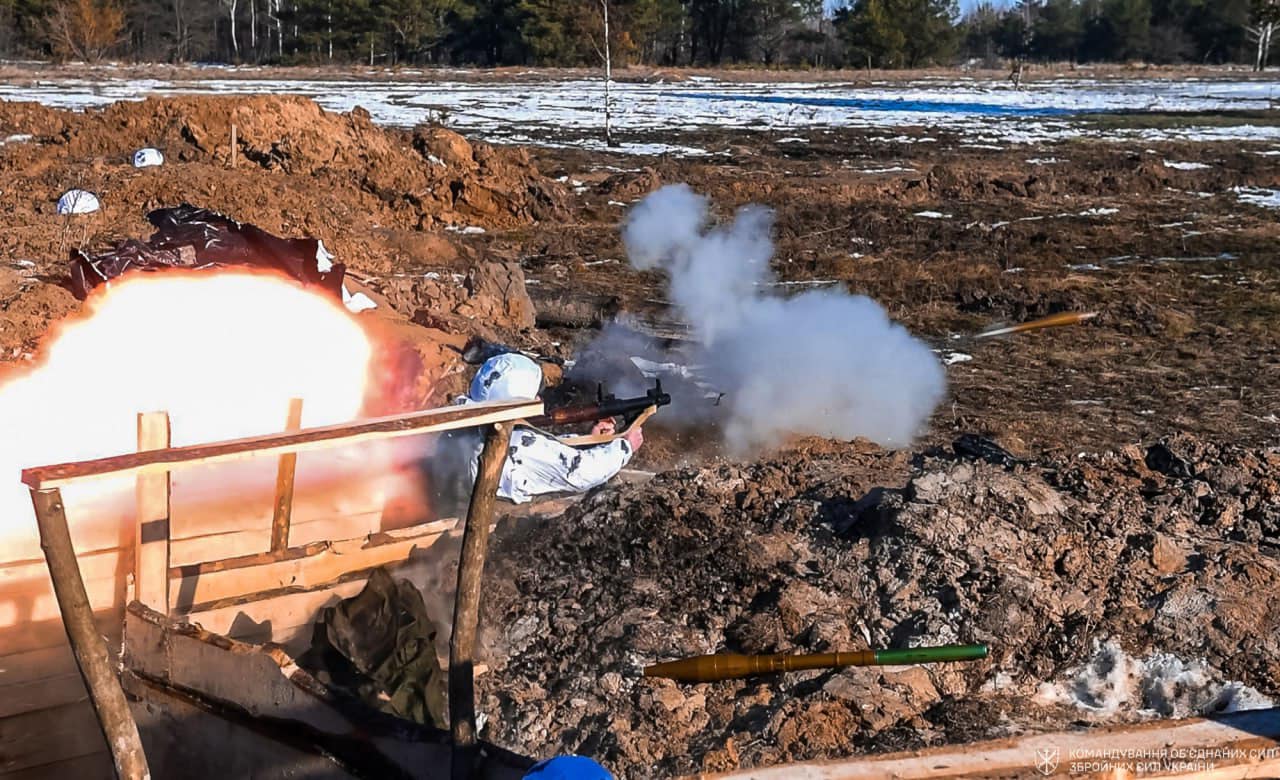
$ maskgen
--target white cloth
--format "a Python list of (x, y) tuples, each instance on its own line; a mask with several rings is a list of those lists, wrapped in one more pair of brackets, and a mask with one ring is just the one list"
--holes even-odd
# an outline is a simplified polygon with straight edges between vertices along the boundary
[(140, 168), (158, 166), (162, 165), (164, 162), (163, 154), (157, 149), (148, 147), (136, 150), (133, 156), (133, 167)]
[[(564, 444), (551, 436), (528, 428), (518, 427), (513, 430), (508, 453), (499, 482), (498, 495), (515, 503), (526, 503), (536, 495), (584, 492), (604, 484), (618, 473), (632, 458), (631, 446), (622, 439), (589, 447), (577, 448)], [(478, 472), (478, 446), (476, 456), (470, 460), (470, 477), (473, 484)]]
[(100, 202), (96, 195), (88, 191), (77, 189), (73, 189), (64, 193), (58, 200), (56, 208), (59, 215), (80, 214), (94, 213), (100, 209)]

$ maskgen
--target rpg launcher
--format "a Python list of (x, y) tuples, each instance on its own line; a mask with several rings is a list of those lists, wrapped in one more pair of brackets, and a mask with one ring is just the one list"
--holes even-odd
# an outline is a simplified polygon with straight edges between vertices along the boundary
[(624, 427), (628, 427), (650, 408), (656, 408), (670, 404), (671, 396), (662, 390), (660, 379), (655, 381), (654, 387), (647, 390), (645, 395), (632, 398), (618, 398), (612, 394), (605, 395), (602, 384), (597, 386), (597, 400), (591, 404), (561, 407), (549, 410), (543, 415), (529, 418), (527, 422), (536, 427), (542, 427), (595, 421), (619, 417), (623, 418), (625, 423)]
[(618, 438), (633, 427), (640, 425), (660, 407), (670, 404), (671, 396), (663, 391), (660, 380), (655, 380), (655, 385), (646, 391), (645, 395), (632, 398), (618, 398), (612, 394), (605, 395), (602, 385), (598, 385), (596, 403), (555, 408), (542, 415), (525, 420), (530, 426), (538, 428), (596, 421), (621, 417), (624, 425), (618, 427), (618, 433), (564, 437), (560, 439), (563, 443), (578, 447), (604, 443)]

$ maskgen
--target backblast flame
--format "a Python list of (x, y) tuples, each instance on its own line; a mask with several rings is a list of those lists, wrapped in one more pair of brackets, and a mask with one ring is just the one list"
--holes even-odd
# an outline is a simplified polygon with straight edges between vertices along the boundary
[[(139, 412), (168, 411), (174, 446), (277, 432), (283, 428), (289, 398), (304, 398), (304, 427), (342, 422), (358, 417), (366, 392), (372, 349), (365, 331), (339, 304), (281, 277), (249, 273), (170, 273), (130, 277), (89, 298), (85, 316), (62, 325), (37, 367), (0, 385), (0, 563), (41, 557), (29, 496), (19, 481), (21, 468), (126, 453), (136, 449), (136, 416)], [(71, 485), (63, 490), (77, 548), (99, 549), (107, 540), (132, 538), (133, 480), (125, 478)], [(245, 463), (219, 471), (219, 484), (206, 484), (204, 489), (232, 496), (241, 486), (224, 481)], [(253, 467), (269, 484), (275, 464), (252, 460)], [(93, 513), (76, 511), (92, 500)]]

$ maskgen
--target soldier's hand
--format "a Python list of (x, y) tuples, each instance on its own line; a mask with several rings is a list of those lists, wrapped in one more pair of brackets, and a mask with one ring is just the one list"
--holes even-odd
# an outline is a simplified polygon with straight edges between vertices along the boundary
[(591, 435), (613, 435), (616, 431), (616, 425), (612, 419), (605, 419), (597, 422), (591, 430)]
[(640, 426), (635, 426), (628, 431), (623, 437), (629, 444), (633, 453), (639, 450), (644, 441), (642, 429)]

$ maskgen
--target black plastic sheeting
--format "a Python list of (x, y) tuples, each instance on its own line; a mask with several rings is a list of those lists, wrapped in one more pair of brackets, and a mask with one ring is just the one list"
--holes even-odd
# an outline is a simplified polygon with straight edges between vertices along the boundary
[(91, 256), (78, 249), (72, 250), (70, 260), (72, 294), (83, 301), (94, 288), (128, 272), (242, 266), (281, 271), (307, 285), (317, 287), (341, 299), (345, 265), (321, 260), (322, 255), (327, 256), (317, 238), (280, 238), (250, 224), (238, 222), (222, 214), (187, 204), (150, 211), (145, 218), (158, 229), (146, 242), (130, 239), (119, 243), (106, 252)]

